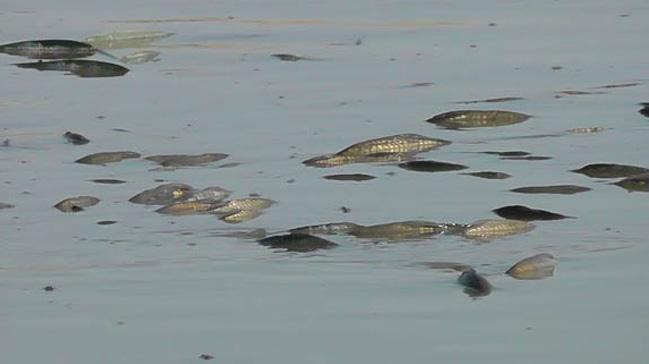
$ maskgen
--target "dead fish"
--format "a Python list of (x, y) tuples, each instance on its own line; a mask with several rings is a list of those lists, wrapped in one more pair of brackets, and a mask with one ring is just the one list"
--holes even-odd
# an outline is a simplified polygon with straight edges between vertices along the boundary
[(127, 182), (122, 180), (116, 179), (94, 179), (89, 181), (101, 184), (122, 184)]
[(19, 68), (34, 69), (41, 71), (59, 71), (85, 78), (112, 77), (122, 76), (129, 72), (129, 69), (122, 66), (106, 62), (90, 60), (85, 60), (71, 59), (69, 60), (43, 61), (14, 64)]
[(34, 59), (61, 59), (84, 58), (94, 55), (98, 50), (91, 45), (86, 43), (71, 40), (50, 39), (46, 40), (34, 40), (17, 42), (3, 45), (0, 45), (0, 53), (18, 56), (22, 56)]
[(167, 184), (163, 184), (154, 188), (146, 190), (130, 198), (128, 201), (136, 204), (155, 205), (167, 205), (192, 195), (193, 188), (188, 185), (180, 183), (169, 183)]
[(644, 173), (642, 174), (626, 178), (620, 181), (613, 183), (613, 184), (623, 188), (630, 192), (636, 191), (641, 192), (649, 192), (649, 173)]
[(206, 214), (215, 207), (215, 203), (200, 201), (196, 201), (188, 202), (183, 201), (179, 202), (175, 202), (160, 208), (154, 211), (161, 214), (167, 214), (180, 216), (181, 215), (187, 215)]
[(159, 57), (161, 53), (156, 51), (152, 51), (148, 50), (149, 51), (140, 51), (126, 55), (120, 58), (120, 61), (125, 64), (140, 64), (150, 62), (156, 62), (160, 60)]
[(411, 239), (424, 238), (443, 233), (445, 229), (443, 225), (437, 223), (425, 221), (414, 221), (408, 221), (396, 222), (367, 226), (360, 226), (350, 231), (349, 234), (358, 238), (371, 239), (404, 240)]
[(600, 127), (582, 127), (580, 128), (575, 128), (567, 130), (566, 132), (570, 133), (579, 134), (587, 134), (601, 132), (605, 130), (604, 128)]
[(352, 163), (360, 163), (380, 161), (400, 161), (404, 158), (411, 158), (413, 154), (429, 151), (452, 143), (446, 140), (430, 138), (415, 134), (399, 134), (395, 135), (373, 139), (354, 144), (334, 154), (325, 155), (313, 158), (303, 161), (305, 165), (317, 167), (328, 167), (342, 165)]
[(465, 264), (452, 262), (427, 262), (422, 264), (431, 269), (436, 269), (451, 270), (459, 272), (462, 272), (467, 271), (472, 269), (471, 267)]
[(459, 110), (447, 112), (433, 116), (426, 121), (448, 129), (474, 128), (477, 127), (493, 127), (510, 125), (523, 122), (531, 118), (531, 115), (508, 111), (496, 110)]
[(464, 101), (460, 101), (454, 103), (458, 104), (466, 104), (487, 103), (493, 103), (508, 102), (513, 101), (526, 100), (522, 97), (503, 97), (499, 98), (495, 98), (476, 100)]
[(479, 171), (481, 172), (477, 172), (461, 173), (464, 175), (468, 175), (481, 178), (488, 179), (506, 179), (511, 177), (512, 176), (508, 174), (503, 172), (489, 171)]
[(545, 220), (559, 220), (569, 218), (576, 218), (548, 211), (538, 209), (534, 209), (521, 205), (510, 205), (492, 210), (497, 215), (506, 219), (520, 220), (524, 221)]
[(4, 209), (8, 209), (16, 207), (14, 205), (0, 202), (0, 210)]
[(308, 60), (308, 58), (303, 57), (290, 54), (273, 54), (272, 56), (282, 61), (294, 62), (302, 60)]
[(141, 48), (149, 46), (153, 42), (172, 36), (174, 33), (163, 32), (161, 31), (144, 31), (137, 30), (133, 31), (122, 31), (96, 35), (88, 37), (84, 40), (88, 43), (98, 48), (105, 49)]
[(296, 228), (290, 229), (289, 232), (295, 234), (295, 233), (312, 234), (336, 235), (341, 234), (348, 234), (355, 229), (361, 227), (361, 225), (349, 222), (336, 222), (334, 223), (330, 223), (314, 225), (304, 226)]
[(527, 280), (533, 280), (547, 278), (553, 275), (556, 264), (555, 258), (551, 254), (543, 253), (522, 259), (506, 271), (506, 273), (516, 279)]
[(600, 94), (604, 94), (604, 92), (590, 92), (586, 91), (570, 90), (561, 90), (563, 91), (559, 91), (558, 93), (566, 95), (587, 95)]
[(531, 155), (531, 153), (524, 151), (505, 151), (501, 152), (495, 151), (488, 151), (484, 152), (481, 152), (484, 154), (497, 155), (501, 157), (519, 157)]
[(628, 82), (630, 83), (611, 84), (595, 87), (592, 88), (595, 89), (602, 89), (621, 88), (632, 87), (641, 85), (641, 83), (637, 82)]
[(323, 177), (324, 179), (340, 181), (353, 181), (360, 182), (375, 179), (376, 177), (370, 175), (364, 174), (337, 174), (335, 175), (328, 175)]
[(469, 269), (462, 272), (458, 279), (459, 284), (465, 287), (464, 292), (471, 297), (479, 297), (486, 296), (490, 294), (492, 290), (492, 286), (484, 277), (480, 275), (473, 269)]
[(534, 225), (526, 221), (503, 219), (484, 219), (473, 222), (466, 227), (462, 233), (465, 237), (479, 240), (483, 239), (486, 240), (525, 233), (534, 229)]
[(467, 166), (445, 162), (431, 161), (425, 160), (427, 161), (412, 161), (399, 164), (398, 167), (408, 170), (422, 172), (438, 172), (453, 171), (467, 169)]
[(85, 208), (93, 206), (99, 203), (100, 199), (90, 196), (78, 196), (65, 199), (53, 206), (63, 212), (79, 212), (84, 210)]
[(531, 156), (513, 157), (502, 157), (499, 159), (504, 160), (521, 160), (534, 161), (547, 160), (552, 159), (552, 157), (544, 156), (537, 156), (529, 155)]
[(103, 152), (91, 154), (84, 157), (75, 161), (75, 163), (87, 164), (94, 165), (105, 165), (103, 164), (118, 162), (127, 159), (139, 158), (141, 155), (135, 152), (127, 151), (118, 151), (114, 152)]
[(234, 213), (219, 217), (221, 221), (232, 224), (235, 224), (248, 221), (254, 219), (262, 214), (262, 210), (256, 210), (252, 209), (250, 210), (243, 210), (235, 212)]
[(649, 117), (649, 103), (640, 103), (641, 106), (644, 106), (639, 110), (638, 111), (639, 113), (646, 117)]
[(269, 247), (275, 249), (284, 249), (290, 252), (310, 252), (322, 249), (329, 249), (337, 247), (338, 244), (322, 238), (306, 234), (297, 233), (295, 234), (290, 234), (271, 236), (258, 240), (258, 243), (263, 246)]
[(226, 158), (230, 155), (221, 153), (203, 153), (205, 154), (193, 155), (157, 155), (146, 157), (144, 159), (155, 162), (164, 167), (174, 167), (193, 166), (197, 166), (221, 160)]
[(91, 141), (90, 140), (80, 134), (68, 131), (62, 136), (70, 143), (76, 145), (82, 145), (87, 144)]
[(228, 215), (239, 212), (245, 210), (261, 210), (265, 209), (269, 207), (275, 203), (275, 201), (263, 198), (246, 198), (230, 200), (225, 202), (218, 205), (209, 212), (211, 213), (221, 215)]
[(183, 199), (183, 202), (204, 202), (217, 203), (222, 201), (231, 195), (231, 191), (222, 188), (217, 186), (212, 187), (208, 187), (196, 192), (190, 193), (187, 197)]
[(578, 169), (571, 171), (573, 172), (583, 174), (589, 177), (596, 178), (620, 178), (629, 177), (649, 172), (647, 168), (629, 165), (601, 163), (590, 164)]
[(522, 187), (510, 189), (511, 192), (519, 193), (532, 194), (554, 194), (571, 195), (584, 192), (592, 190), (590, 188), (574, 185), (553, 185), (551, 186), (536, 186)]

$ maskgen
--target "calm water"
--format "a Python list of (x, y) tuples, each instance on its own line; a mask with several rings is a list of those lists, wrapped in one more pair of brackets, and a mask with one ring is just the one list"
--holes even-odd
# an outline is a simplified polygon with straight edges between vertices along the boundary
[[(188, 363), (209, 352), (218, 363), (417, 363), (435, 361), (504, 363), (541, 362), (639, 363), (649, 354), (647, 210), (649, 193), (629, 193), (604, 181), (569, 172), (588, 163), (607, 162), (649, 166), (645, 151), (649, 121), (636, 112), (647, 97), (649, 5), (642, 1), (478, 2), (462, 1), (342, 2), (241, 1), (120, 1), (101, 4), (73, 2), (4, 1), (0, 9), (1, 43), (30, 39), (53, 38), (80, 39), (100, 33), (129, 30), (152, 30), (176, 33), (145, 48), (160, 52), (159, 61), (133, 65), (123, 78), (88, 79), (13, 67), (24, 58), (0, 54), (0, 139), (10, 139), (10, 147), (0, 147), (0, 201), (17, 207), (0, 211), (0, 344), (2, 363)], [(307, 224), (348, 220), (364, 225), (412, 219), (465, 223), (494, 216), (490, 209), (515, 203), (560, 212), (578, 219), (538, 223), (533, 232), (480, 245), (451, 235), (415, 242), (374, 244), (349, 237), (334, 237), (340, 248), (311, 254), (276, 253), (249, 240), (222, 236), (263, 227), (272, 232)], [(299, 162), (371, 138), (406, 132), (452, 140), (452, 145), (421, 155), (428, 159), (465, 164), (473, 171), (496, 169), (514, 177), (500, 181), (479, 179), (452, 172), (428, 174), (405, 171), (393, 165), (351, 165), (330, 169), (307, 168)], [(127, 202), (132, 195), (159, 184), (158, 179), (204, 187), (217, 185), (234, 191), (234, 198), (256, 193), (279, 202), (257, 219), (233, 226), (209, 216), (170, 217), (152, 213), (153, 209)], [(232, 156), (211, 166), (162, 171), (144, 160), (130, 160), (103, 167), (72, 163), (88, 153), (129, 149), (145, 154), (222, 152)], [(461, 108), (500, 108), (533, 114), (535, 118), (518, 125), (462, 131), (443, 130), (422, 121), (437, 113)], [(456, 261), (472, 265), (487, 276), (496, 289), (488, 297), (470, 299), (456, 282), (457, 273), (428, 270), (418, 262)], [(559, 261), (554, 277), (538, 281), (516, 281), (500, 273), (519, 259), (542, 252), (554, 254)], [(508, 188), (546, 184), (579, 184), (593, 190), (573, 196), (513, 194)], [(78, 214), (63, 214), (50, 206), (76, 194), (101, 197), (102, 203)], [(544, 161), (505, 161), (479, 151), (523, 150), (554, 158)], [(510, 137), (561, 133), (570, 128), (594, 126), (608, 129), (596, 134), (521, 139)], [(379, 177), (363, 183), (328, 181), (320, 177), (335, 173), (366, 173)], [(527, 100), (498, 104), (458, 105), (453, 102), (519, 95)], [(67, 145), (61, 136), (67, 129), (84, 134), (93, 142), (84, 146)], [(270, 55), (284, 52), (314, 59), (283, 63)], [(96, 178), (120, 178), (128, 184), (102, 185), (87, 181)], [(555, 98), (562, 89), (604, 93)], [(599, 85), (637, 83), (634, 87), (595, 89)], [(119, 58), (140, 49), (116, 49), (109, 51)], [(422, 81), (435, 83), (424, 87), (404, 87)], [(118, 220), (115, 225), (96, 225), (99, 220)], [(225, 163), (241, 163), (233, 168), (218, 168)]]

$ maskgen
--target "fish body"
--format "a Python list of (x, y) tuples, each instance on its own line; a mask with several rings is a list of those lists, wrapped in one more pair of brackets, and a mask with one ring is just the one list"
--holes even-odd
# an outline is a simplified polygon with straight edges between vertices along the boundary
[(516, 112), (499, 110), (457, 110), (436, 115), (425, 121), (445, 128), (454, 129), (484, 127), (493, 127), (510, 125), (523, 122), (531, 118), (531, 115), (524, 114)]
[(210, 202), (198, 201), (186, 202), (183, 201), (179, 202), (175, 202), (160, 208), (155, 211), (162, 214), (181, 215), (185, 215), (206, 214), (213, 208), (215, 204)]
[(462, 233), (466, 238), (482, 239), (486, 240), (524, 233), (530, 231), (534, 228), (534, 225), (526, 221), (503, 219), (482, 219), (474, 222), (466, 226)]
[(66, 72), (84, 78), (113, 77), (122, 76), (130, 71), (129, 69), (122, 66), (106, 62), (90, 60), (68, 59), (67, 60), (47, 61), (43, 61), (23, 63), (18, 63), (14, 65), (20, 68), (35, 69), (41, 71), (57, 71)]
[(551, 254), (543, 253), (528, 257), (519, 261), (506, 271), (506, 273), (514, 278), (524, 280), (542, 279), (553, 276), (556, 264), (556, 259)]
[(315, 234), (333, 235), (342, 234), (347, 234), (356, 229), (360, 228), (362, 226), (357, 224), (349, 222), (336, 222), (334, 223), (330, 223), (314, 225), (304, 226), (296, 228), (291, 229), (288, 231), (292, 233)]
[(129, 151), (117, 151), (115, 152), (103, 152), (91, 154), (77, 160), (74, 162), (77, 163), (95, 165), (105, 165), (103, 164), (118, 162), (127, 159), (138, 158), (141, 156), (138, 153)]
[(286, 251), (297, 252), (310, 252), (322, 249), (329, 249), (337, 247), (338, 244), (322, 238), (306, 234), (298, 233), (290, 234), (271, 236), (258, 240), (258, 243), (263, 246), (278, 249), (285, 249)]
[(210, 211), (210, 213), (224, 216), (239, 212), (243, 210), (262, 210), (267, 208), (276, 202), (275, 201), (263, 198), (258, 198), (255, 197), (251, 198), (236, 199), (227, 201), (218, 205)]
[(164, 167), (174, 167), (193, 166), (197, 166), (221, 160), (227, 158), (228, 154), (218, 153), (203, 153), (205, 154), (193, 155), (157, 155), (145, 157), (146, 160), (152, 161), (157, 163)]
[(613, 183), (616, 185), (625, 189), (630, 192), (634, 191), (643, 192), (649, 192), (649, 173), (644, 173), (642, 174), (626, 178), (620, 181)]
[(649, 169), (642, 167), (629, 165), (605, 163), (596, 163), (594, 164), (590, 164), (578, 169), (571, 171), (573, 172), (583, 174), (589, 177), (596, 178), (622, 178), (629, 177), (649, 172)]
[(573, 217), (539, 209), (534, 209), (521, 205), (509, 205), (497, 209), (491, 210), (500, 217), (508, 219), (528, 221), (539, 220), (559, 220), (569, 218), (575, 218)]
[(395, 222), (368, 226), (360, 226), (350, 231), (350, 234), (358, 238), (382, 239), (395, 240), (402, 240), (419, 238), (423, 238), (443, 233), (445, 229), (443, 225), (437, 223), (425, 221), (414, 220), (410, 221)]
[(0, 53), (18, 56), (22, 56), (34, 59), (62, 59), (85, 58), (93, 55), (98, 51), (90, 44), (73, 40), (51, 39), (45, 40), (33, 40), (17, 42), (3, 45), (0, 45)]
[(188, 197), (194, 190), (192, 186), (180, 183), (166, 183), (168, 184), (163, 184), (151, 189), (146, 190), (130, 198), (129, 202), (148, 205), (168, 205)]
[(67, 198), (54, 205), (54, 207), (63, 212), (79, 212), (85, 210), (85, 208), (93, 206), (99, 203), (101, 199), (91, 196), (77, 196), (75, 197)]

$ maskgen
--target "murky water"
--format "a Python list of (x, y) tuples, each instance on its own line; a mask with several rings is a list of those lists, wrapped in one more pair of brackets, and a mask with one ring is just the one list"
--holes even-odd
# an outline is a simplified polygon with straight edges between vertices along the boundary
[[(649, 353), (647, 234), (648, 193), (629, 192), (607, 181), (569, 172), (590, 163), (617, 163), (649, 167), (645, 149), (649, 120), (636, 112), (646, 100), (649, 50), (646, 46), (648, 5), (641, 1), (498, 2), (489, 4), (464, 1), (355, 2), (166, 1), (66, 2), (6, 1), (0, 9), (1, 43), (44, 38), (83, 39), (93, 35), (134, 29), (175, 33), (140, 48), (109, 49), (117, 59), (141, 51), (160, 52), (156, 59), (125, 65), (131, 70), (121, 77), (87, 78), (14, 67), (25, 58), (0, 54), (0, 138), (10, 143), (0, 147), (0, 201), (16, 207), (0, 210), (2, 256), (0, 260), (0, 331), (3, 362), (87, 363), (188, 363), (207, 353), (223, 363), (336, 362), (379, 363), (436, 361), (505, 363), (536, 362), (641, 362)], [(348, 236), (328, 237), (340, 247), (305, 254), (274, 252), (250, 239), (225, 236), (262, 228), (272, 232), (312, 224), (344, 220), (366, 225), (416, 219), (461, 223), (493, 217), (492, 209), (517, 203), (578, 218), (536, 222), (532, 232), (484, 243), (444, 235), (418, 241), (377, 243)], [(131, 196), (162, 183), (158, 180), (191, 184), (195, 187), (221, 186), (240, 199), (253, 192), (277, 202), (257, 218), (231, 226), (210, 215), (173, 217), (152, 212), (158, 207), (128, 203)], [(367, 139), (408, 132), (453, 141), (449, 146), (419, 155), (425, 159), (465, 165), (470, 169), (440, 173), (408, 171), (393, 164), (352, 164), (334, 168), (308, 168), (300, 162)], [(511, 110), (535, 116), (522, 124), (451, 131), (423, 121), (438, 113), (466, 108)], [(91, 153), (123, 150), (149, 155), (227, 153), (228, 159), (203, 166), (167, 170), (141, 158), (100, 166), (73, 163)], [(420, 262), (451, 261), (472, 265), (495, 286), (491, 295), (474, 300), (463, 293), (455, 272), (430, 270)], [(553, 278), (521, 282), (501, 274), (520, 258), (549, 252), (559, 260)], [(576, 195), (519, 194), (507, 191), (516, 187), (571, 184), (593, 189)], [(66, 197), (92, 195), (103, 201), (78, 214), (65, 214), (51, 207)], [(523, 150), (550, 160), (508, 160), (477, 152)], [(378, 178), (362, 182), (326, 180), (323, 175), (364, 173)], [(507, 180), (480, 179), (462, 173), (492, 170), (513, 175)], [(65, 143), (65, 131), (81, 133), (92, 141), (82, 146)], [(455, 102), (519, 96), (525, 100), (462, 105)], [(573, 134), (566, 129), (602, 126), (599, 133)], [(280, 61), (272, 54), (293, 54), (307, 59), (294, 62)], [(125, 184), (98, 184), (89, 181), (100, 178), (121, 179)], [(560, 94), (566, 90), (592, 93), (583, 95)], [(92, 59), (115, 62), (107, 56), (98, 55)], [(117, 220), (117, 224), (97, 225), (102, 220)], [(627, 87), (596, 88), (627, 83)]]

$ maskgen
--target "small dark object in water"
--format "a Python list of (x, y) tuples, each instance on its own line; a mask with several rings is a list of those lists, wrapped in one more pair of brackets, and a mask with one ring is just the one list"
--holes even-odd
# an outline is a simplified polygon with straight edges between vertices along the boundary
[(451, 111), (436, 115), (425, 121), (450, 129), (472, 128), (479, 127), (493, 127), (510, 125), (523, 122), (529, 119), (530, 115), (515, 112), (499, 110), (460, 110), (456, 111)]
[(516, 279), (527, 280), (543, 279), (553, 275), (556, 264), (555, 258), (551, 255), (546, 253), (542, 253), (529, 257), (523, 259), (516, 263), (506, 271), (506, 273)]
[(180, 183), (166, 183), (168, 184), (163, 184), (154, 188), (146, 190), (130, 198), (128, 201), (136, 204), (155, 205), (167, 205), (177, 201), (181, 200), (190, 196), (193, 190), (193, 187)]
[(63, 212), (79, 212), (83, 210), (88, 207), (93, 206), (100, 202), (100, 199), (90, 196), (78, 196), (76, 197), (68, 198), (54, 205), (54, 207)]
[(43, 287), (43, 290), (47, 292), (51, 292), (55, 290), (55, 287), (50, 285)]
[(613, 184), (623, 188), (630, 192), (636, 191), (641, 192), (649, 192), (649, 173), (642, 174), (626, 178), (620, 181), (613, 183)]
[(18, 56), (22, 56), (34, 59), (60, 59), (83, 58), (94, 55), (97, 51), (92, 45), (86, 43), (70, 40), (49, 39), (51, 40), (38, 40), (24, 41), (0, 45), (0, 53)]
[(87, 164), (94, 165), (103, 165), (109, 163), (118, 162), (127, 159), (139, 158), (141, 156), (139, 153), (128, 151), (118, 151), (114, 152), (103, 152), (91, 154), (84, 157), (75, 161), (75, 163)]
[(521, 160), (534, 161), (547, 160), (552, 159), (552, 157), (542, 156), (537, 156), (531, 155), (529, 156), (525, 156), (517, 157), (519, 156), (509, 157), (502, 157), (499, 159), (506, 160)]
[(323, 234), (328, 235), (347, 234), (351, 232), (351, 231), (360, 227), (360, 225), (354, 223), (348, 222), (336, 222), (334, 223), (330, 223), (315, 225), (304, 226), (296, 228), (290, 229), (289, 232), (293, 234), (301, 233), (304, 234)]
[(9, 147), (11, 143), (11, 140), (7, 138), (8, 139), (3, 140), (2, 144), (0, 144), (4, 147)]
[(457, 282), (465, 288), (464, 292), (468, 295), (472, 297), (479, 297), (486, 296), (490, 294), (492, 290), (491, 284), (483, 277), (477, 273), (474, 269), (465, 270), (459, 277)]
[(337, 174), (335, 175), (328, 175), (323, 177), (324, 179), (340, 181), (355, 181), (360, 182), (375, 179), (376, 177), (370, 175), (364, 174)]
[(103, 221), (98, 221), (97, 224), (100, 225), (111, 225), (117, 223), (117, 221), (111, 220), (101, 220)]
[(534, 209), (521, 205), (511, 205), (492, 210), (497, 215), (506, 219), (527, 221), (542, 220), (559, 220), (573, 217), (538, 209)]
[(307, 58), (302, 57), (290, 54), (273, 54), (272, 56), (279, 59), (279, 60), (284, 61), (293, 62), (302, 60), (306, 60)]
[(462, 165), (456, 164), (443, 162), (433, 161), (410, 161), (397, 165), (401, 168), (408, 170), (422, 172), (438, 172), (453, 171), (466, 169), (469, 167)]
[(15, 207), (14, 205), (0, 202), (0, 210), (5, 209), (13, 208)]
[(502, 152), (492, 151), (487, 151), (485, 152), (481, 152), (485, 154), (496, 155), (503, 157), (516, 157), (527, 156), (531, 154), (531, 153), (523, 151), (506, 151)]
[(342, 213), (349, 213), (351, 212), (351, 208), (345, 206), (341, 206), (340, 209)]
[(639, 105), (644, 106), (638, 112), (644, 116), (647, 117), (649, 117), (649, 103), (642, 103)]
[(106, 62), (90, 60), (84, 60), (72, 59), (70, 60), (44, 61), (21, 63), (14, 64), (19, 68), (34, 69), (41, 71), (57, 71), (66, 72), (84, 78), (113, 77), (122, 76), (129, 72), (129, 69), (122, 66)]
[(75, 145), (82, 145), (86, 144), (90, 142), (90, 140), (80, 134), (68, 131), (64, 134), (64, 138), (69, 142)]
[(199, 358), (205, 360), (210, 360), (214, 358), (213, 356), (209, 354), (204, 353), (200, 355)]
[(122, 184), (127, 182), (122, 180), (116, 179), (94, 179), (89, 181), (101, 184)]
[(642, 167), (627, 165), (600, 163), (595, 164), (590, 164), (578, 169), (571, 171), (573, 172), (583, 174), (589, 177), (596, 178), (620, 178), (629, 177), (649, 172), (649, 169)]
[(193, 155), (157, 155), (146, 157), (144, 159), (155, 162), (164, 167), (173, 167), (196, 166), (218, 161), (226, 158), (230, 155), (221, 153), (203, 153), (205, 154)]
[(468, 175), (481, 178), (488, 179), (506, 179), (511, 177), (512, 176), (508, 174), (503, 172), (489, 171), (479, 171), (481, 172), (477, 172), (461, 173), (464, 175)]
[(309, 252), (321, 249), (330, 249), (338, 246), (338, 244), (322, 238), (306, 234), (298, 233), (290, 234), (271, 236), (258, 240), (260, 245), (276, 249), (280, 248), (293, 252)]
[(631, 82), (629, 83), (611, 84), (595, 87), (592, 88), (595, 89), (602, 89), (621, 88), (632, 87), (641, 85), (641, 83), (637, 82)]
[(417, 83), (412, 83), (408, 85), (403, 86), (400, 88), (409, 88), (424, 87), (431, 86), (435, 84), (432, 82), (415, 82)]
[(553, 185), (551, 186), (536, 186), (522, 187), (516, 188), (509, 190), (512, 192), (530, 194), (554, 194), (571, 195), (583, 192), (590, 191), (590, 188), (574, 185)]
[(454, 102), (457, 104), (467, 104), (486, 103), (493, 103), (508, 102), (512, 101), (525, 100), (524, 98), (520, 97), (502, 97), (500, 98), (494, 98), (477, 100), (463, 101)]
[(472, 269), (471, 267), (465, 264), (452, 262), (427, 262), (422, 264), (431, 269), (436, 269), (451, 270), (459, 272), (462, 272), (467, 271)]

